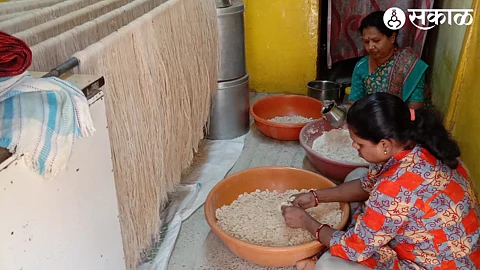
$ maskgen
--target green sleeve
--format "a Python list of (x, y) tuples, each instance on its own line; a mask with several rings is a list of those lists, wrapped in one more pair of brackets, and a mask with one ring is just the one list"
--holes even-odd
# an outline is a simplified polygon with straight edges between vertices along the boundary
[[(355, 67), (352, 75), (351, 90), (349, 97), (350, 102), (351, 101), (356, 101), (366, 96), (365, 90), (363, 82), (363, 76), (364, 72), (365, 60), (363, 57)], [(368, 69), (367, 72), (368, 74)]]
[(406, 102), (408, 103), (417, 102), (424, 102), (424, 96), (425, 78), (425, 72), (420, 79), (414, 90)]

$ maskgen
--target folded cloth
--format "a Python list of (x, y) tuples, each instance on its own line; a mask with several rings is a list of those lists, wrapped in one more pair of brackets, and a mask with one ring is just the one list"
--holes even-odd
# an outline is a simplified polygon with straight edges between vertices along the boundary
[(82, 91), (69, 83), (55, 77), (35, 79), (26, 72), (19, 75), (7, 78), (0, 78), (0, 147), (6, 148), (17, 157), (23, 156), (27, 165), (46, 178), (52, 178), (62, 171), (66, 169), (72, 150), (75, 139), (91, 135), (94, 131), (93, 122), (91, 117), (88, 103)]
[(29, 47), (24, 41), (0, 31), (0, 77), (9, 77), (19, 75), (26, 71), (31, 64), (32, 60), (32, 53)]

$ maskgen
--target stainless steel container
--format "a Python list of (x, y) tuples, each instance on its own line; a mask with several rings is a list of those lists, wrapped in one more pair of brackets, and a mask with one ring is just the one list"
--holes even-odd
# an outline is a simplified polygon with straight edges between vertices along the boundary
[(242, 77), (246, 74), (245, 45), (244, 22), (244, 4), (242, 0), (233, 0), (231, 6), (221, 8), (217, 8), (217, 18), (219, 30), (219, 68), (218, 81), (227, 81), (236, 79)]
[(207, 138), (217, 140), (232, 139), (245, 134), (249, 131), (250, 120), (249, 122), (249, 92), (248, 83), (249, 77), (248, 73), (246, 75), (236, 80), (225, 82), (219, 82), (218, 85), (217, 91), (214, 97), (210, 113), (210, 121), (207, 133)]
[(308, 90), (308, 96), (315, 98), (321, 101), (328, 100), (333, 100), (340, 104), (342, 102), (341, 98), (341, 94), (342, 84), (331, 81), (318, 80), (316, 81), (312, 81), (307, 84)]
[(348, 109), (346, 107), (343, 111), (340, 107), (339, 108), (335, 102), (336, 101), (329, 100), (325, 100), (323, 104), (322, 112), (323, 116), (333, 127), (337, 128), (343, 124), (346, 118), (347, 113)]

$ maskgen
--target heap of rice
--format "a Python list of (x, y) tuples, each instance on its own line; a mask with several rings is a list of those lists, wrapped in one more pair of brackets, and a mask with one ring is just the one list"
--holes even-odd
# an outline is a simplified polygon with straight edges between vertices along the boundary
[(297, 115), (293, 115), (295, 116), (277, 116), (268, 120), (271, 122), (286, 124), (301, 124), (310, 122), (314, 120), (313, 118), (309, 118)]
[[(216, 210), (217, 223), (225, 232), (242, 240), (251, 243), (264, 246), (288, 246), (297, 245), (313, 241), (316, 238), (308, 232), (302, 229), (293, 229), (286, 226), (281, 210), (281, 206), (290, 201), (290, 197), (295, 194), (308, 192), (308, 190), (288, 190), (283, 193), (268, 190), (264, 191), (256, 190), (255, 192), (242, 194), (230, 205), (221, 207)], [(322, 203), (318, 206), (307, 210), (310, 215), (320, 222), (335, 227), (341, 222), (342, 214), (339, 203)]]
[(322, 134), (322, 135), (315, 139), (312, 145), (312, 149), (320, 155), (329, 159), (341, 162), (358, 163), (367, 163), (364, 159), (358, 156), (358, 152), (352, 145), (353, 141), (350, 137), (349, 131), (346, 129), (333, 129)]

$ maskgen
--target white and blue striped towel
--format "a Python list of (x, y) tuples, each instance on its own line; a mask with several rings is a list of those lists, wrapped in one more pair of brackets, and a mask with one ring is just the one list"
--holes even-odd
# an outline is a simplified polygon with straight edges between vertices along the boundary
[(17, 76), (5, 78), (0, 78), (0, 147), (6, 148), (17, 157), (23, 156), (27, 166), (33, 169), (47, 179), (55, 177), (58, 173), (66, 169), (73, 147), (76, 138), (90, 136), (94, 131), (93, 122), (91, 117), (88, 103), (82, 91), (69, 83), (55, 77), (35, 79), (26, 72)]

